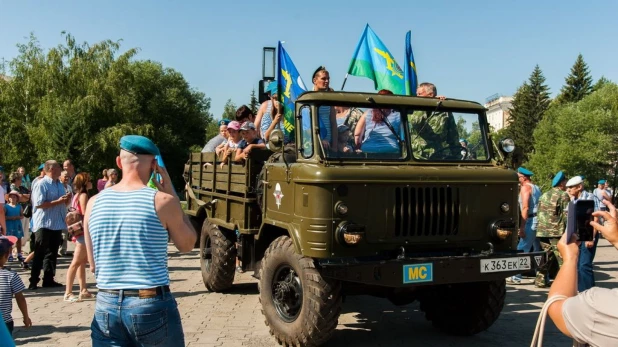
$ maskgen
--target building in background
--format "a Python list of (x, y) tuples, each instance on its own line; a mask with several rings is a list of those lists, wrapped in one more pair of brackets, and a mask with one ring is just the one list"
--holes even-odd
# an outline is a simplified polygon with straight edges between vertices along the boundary
[(510, 112), (512, 105), (513, 97), (507, 96), (500, 96), (498, 93), (486, 98), (485, 102), (484, 107), (487, 108), (487, 120), (490, 126), (492, 131), (496, 131), (508, 126), (509, 122)]

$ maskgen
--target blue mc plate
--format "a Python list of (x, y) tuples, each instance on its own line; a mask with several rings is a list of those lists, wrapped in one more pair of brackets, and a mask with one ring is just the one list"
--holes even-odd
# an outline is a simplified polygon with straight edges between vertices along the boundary
[(403, 266), (403, 283), (406, 284), (410, 283), (433, 282), (433, 263), (424, 263), (422, 264), (412, 264)]

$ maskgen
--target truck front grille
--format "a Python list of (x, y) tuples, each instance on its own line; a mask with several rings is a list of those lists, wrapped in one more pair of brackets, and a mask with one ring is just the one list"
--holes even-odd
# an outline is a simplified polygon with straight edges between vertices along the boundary
[(395, 207), (393, 212), (393, 216), (395, 221), (395, 237), (415, 237), (432, 236), (457, 235), (460, 213), (459, 188), (446, 187), (408, 187), (395, 189)]

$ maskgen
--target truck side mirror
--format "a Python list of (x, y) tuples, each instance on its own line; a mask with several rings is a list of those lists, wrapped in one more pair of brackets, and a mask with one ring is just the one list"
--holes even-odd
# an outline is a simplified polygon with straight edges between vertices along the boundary
[(282, 150), (283, 146), (284, 135), (282, 130), (278, 129), (274, 129), (270, 134), (267, 146), (267, 148), (273, 152), (279, 152)]

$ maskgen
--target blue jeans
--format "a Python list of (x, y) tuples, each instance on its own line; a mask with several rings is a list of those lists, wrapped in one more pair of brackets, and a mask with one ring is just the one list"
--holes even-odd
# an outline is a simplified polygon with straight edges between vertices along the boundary
[(177, 308), (177, 303), (170, 292), (152, 298), (126, 297), (123, 293), (115, 294), (99, 291), (96, 298), (95, 314), (91, 326), (92, 347), (105, 346), (185, 346), (184, 335), (179, 312)]
[[(517, 250), (525, 252), (525, 253), (533, 251), (534, 252), (541, 251), (542, 249), (539, 241), (536, 236), (536, 227), (533, 223), (532, 217), (527, 222), (525, 226), (525, 237), (520, 239), (517, 246)], [(518, 275), (512, 276), (520, 281), (522, 277), (520, 273)]]
[(578, 260), (578, 291), (581, 292), (591, 288), (595, 286), (595, 282), (593, 270), (593, 263), (599, 238), (599, 234), (598, 232), (595, 238), (593, 247), (589, 248), (585, 247), (585, 242), (581, 242), (580, 247), (580, 252)]

